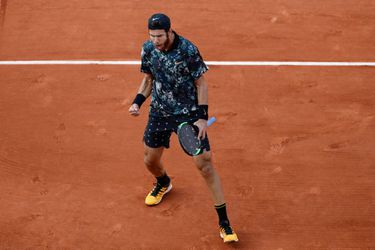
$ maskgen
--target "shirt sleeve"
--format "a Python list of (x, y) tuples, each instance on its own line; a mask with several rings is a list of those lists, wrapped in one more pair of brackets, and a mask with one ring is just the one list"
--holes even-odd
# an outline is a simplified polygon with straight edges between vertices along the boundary
[(141, 65), (140, 70), (141, 72), (151, 74), (151, 69), (150, 65), (151, 66), (149, 58), (146, 53), (144, 47), (142, 47), (141, 56)]
[(189, 50), (188, 57), (188, 66), (190, 73), (194, 80), (196, 80), (200, 78), (208, 69), (207, 65), (205, 64), (203, 59), (199, 51), (196, 46), (191, 45), (188, 49)]

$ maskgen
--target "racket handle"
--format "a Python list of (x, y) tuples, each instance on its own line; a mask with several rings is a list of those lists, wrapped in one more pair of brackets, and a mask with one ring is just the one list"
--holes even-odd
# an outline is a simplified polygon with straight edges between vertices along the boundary
[(207, 122), (207, 124), (208, 128), (211, 124), (212, 126), (212, 122), (213, 124), (216, 120), (216, 118), (215, 117), (211, 117)]

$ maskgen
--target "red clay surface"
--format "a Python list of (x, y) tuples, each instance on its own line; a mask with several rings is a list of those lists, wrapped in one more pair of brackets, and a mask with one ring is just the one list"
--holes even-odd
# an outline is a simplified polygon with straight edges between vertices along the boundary
[[(209, 85), (210, 111), (219, 120), (209, 130), (215, 164), (222, 178), (230, 217), (240, 239), (238, 244), (224, 245), (218, 235), (216, 215), (207, 189), (189, 157), (183, 154), (174, 136), (171, 149), (165, 151), (164, 162), (173, 179), (174, 189), (160, 205), (151, 208), (144, 205), (144, 198), (154, 181), (143, 165), (142, 135), (147, 117), (147, 108), (139, 118), (130, 117), (127, 112), (142, 77), (137, 66), (53, 66), (0, 66), (0, 249), (275, 249), (352, 249), (375, 250), (375, 134), (375, 69), (370, 67), (212, 67), (207, 76)], [(207, 1), (203, 4), (162, 1), (157, 5), (150, 1), (62, 1), (7, 1), (1, 16), (0, 59), (139, 59), (140, 44), (146, 39), (145, 21), (152, 12), (164, 11), (172, 17), (177, 31), (197, 44), (206, 60), (263, 60), (374, 61), (375, 2), (369, 1), (259, 1)]]

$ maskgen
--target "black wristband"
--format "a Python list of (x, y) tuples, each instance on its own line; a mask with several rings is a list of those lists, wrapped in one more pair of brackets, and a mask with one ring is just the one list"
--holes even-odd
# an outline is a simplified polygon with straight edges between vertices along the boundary
[(137, 104), (139, 107), (140, 108), (143, 103), (146, 99), (147, 98), (143, 95), (139, 93), (138, 93), (135, 98), (133, 102), (133, 104)]
[(209, 120), (208, 119), (208, 105), (199, 105), (198, 115), (199, 119)]

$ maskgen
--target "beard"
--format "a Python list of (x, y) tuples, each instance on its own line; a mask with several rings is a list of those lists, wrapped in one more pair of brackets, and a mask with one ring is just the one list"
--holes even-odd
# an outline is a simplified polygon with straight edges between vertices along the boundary
[(166, 34), (167, 38), (166, 41), (164, 43), (157, 45), (155, 45), (156, 48), (161, 51), (165, 51), (168, 46), (170, 42), (170, 40), (169, 33)]

